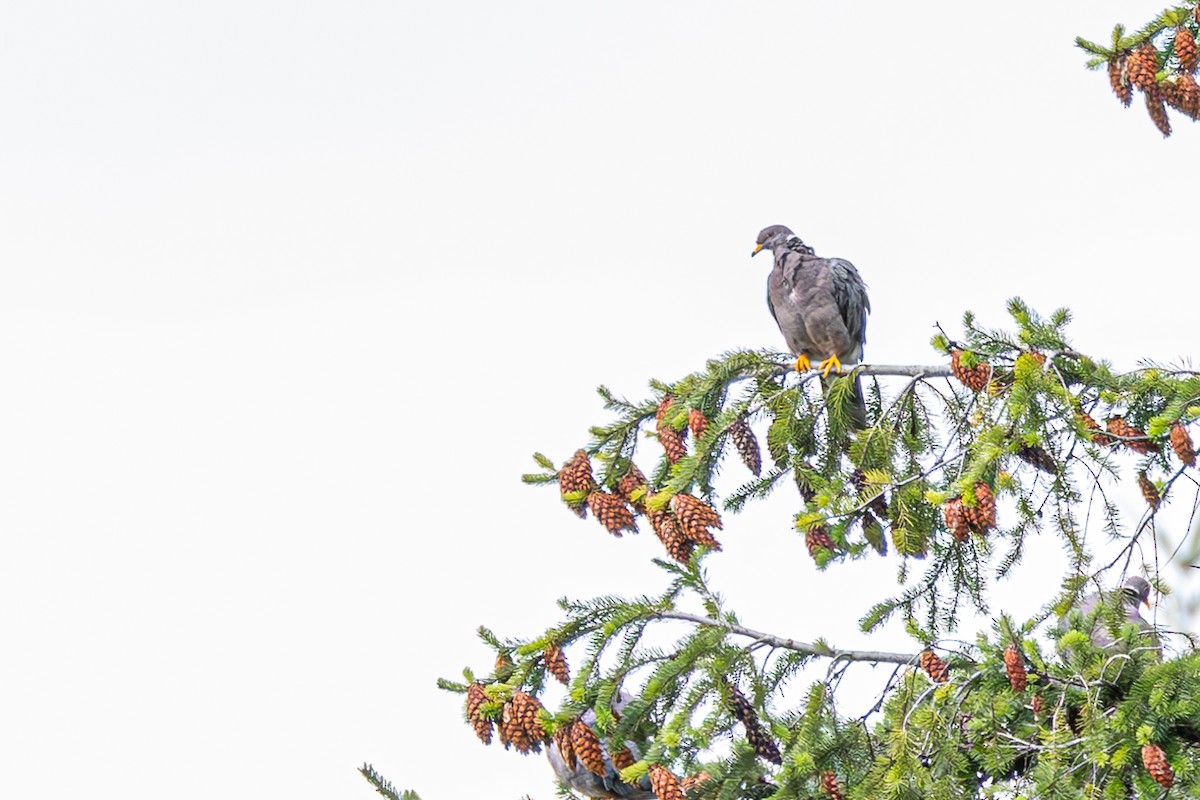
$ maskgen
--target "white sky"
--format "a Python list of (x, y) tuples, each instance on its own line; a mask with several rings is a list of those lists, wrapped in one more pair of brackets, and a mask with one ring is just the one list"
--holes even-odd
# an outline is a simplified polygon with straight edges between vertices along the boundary
[[(594, 385), (642, 397), (648, 378), (677, 379), (725, 349), (783, 345), (763, 302), (767, 262), (747, 258), (759, 228), (787, 223), (822, 253), (853, 259), (872, 290), (867, 356), (872, 363), (929, 362), (933, 322), (955, 329), (965, 307), (1001, 325), (1005, 298), (1018, 293), (1041, 311), (1071, 305), (1077, 346), (1129, 368), (1140, 357), (1196, 356), (1194, 208), (1197, 130), (1176, 116), (1176, 136), (1163, 142), (1141, 109), (1123, 110), (1071, 40), (1147, 21), (1161, 2), (1015, 4), (787, 3), (209, 3), (10, 3), (0, 9), (0, 703), (0, 797), (370, 797), (355, 768), (365, 760), (426, 798), (553, 796), (545, 761), (481, 747), (460, 719), (460, 698), (435, 690), (434, 679), (492, 661), (472, 633), (481, 622), (510, 635), (533, 635), (556, 620), (555, 597), (657, 591), (653, 536), (614, 540), (560, 508), (554, 491), (520, 486), (535, 448), (563, 460), (604, 417)], [(863, 647), (854, 625), (895, 561), (817, 575), (790, 523), (795, 501), (784, 493), (757, 513), (727, 520), (726, 551), (708, 561), (716, 583), (752, 627)], [(1011, 595), (1017, 614), (1031, 612), (1055, 572), (1030, 564)], [(879, 647), (911, 647), (892, 631)]]

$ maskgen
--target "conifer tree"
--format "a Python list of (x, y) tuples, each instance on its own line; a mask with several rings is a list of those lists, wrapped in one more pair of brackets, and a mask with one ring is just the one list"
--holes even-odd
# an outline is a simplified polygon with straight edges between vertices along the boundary
[[(564, 513), (563, 521), (609, 536), (609, 517), (646, 517), (654, 530), (668, 526), (686, 549), (663, 539), (662, 581), (643, 596), (562, 600), (562, 622), (530, 637), (507, 637), (481, 627), (478, 635), (499, 654), (494, 667), (439, 684), (463, 695), (466, 720), (485, 742), (494, 725), (499, 745), (527, 752), (546, 749), (581, 776), (591, 775), (636, 797), (741, 798), (773, 797), (958, 798), (997, 794), (1034, 797), (1159, 797), (1166, 785), (1187, 796), (1200, 792), (1200, 658), (1187, 637), (1173, 636), (1164, 659), (1160, 637), (1126, 617), (1117, 591), (1086, 619), (1079, 609), (1083, 594), (1117, 587), (1153, 539), (1155, 518), (1173, 498), (1197, 502), (1192, 426), (1200, 414), (1200, 372), (1151, 364), (1125, 374), (1075, 348), (1067, 337), (1068, 311), (1043, 317), (1014, 298), (1011, 329), (988, 329), (967, 313), (956, 339), (940, 331), (932, 342), (940, 364), (908, 367), (861, 366), (823, 393), (810, 375), (797, 376), (784, 353), (731, 351), (674, 383), (652, 382), (650, 396), (632, 401), (600, 388), (609, 415), (580, 451), (557, 462), (541, 454), (527, 484), (559, 484), (559, 502), (575, 513), (599, 492), (613, 500), (586, 523)], [(737, 529), (736, 513), (777, 489), (794, 496), (796, 536), (804, 536), (813, 563), (805, 569), (838, 570), (845, 561), (885, 558), (895, 563), (901, 590), (863, 606), (860, 628), (868, 633), (901, 619), (913, 642), (909, 652), (845, 651), (817, 637), (820, 631), (762, 631), (742, 622), (707, 576), (706, 561), (724, 557), (711, 531)], [(1016, 620), (987, 603), (991, 582), (1018, 572), (1030, 536), (1057, 536), (1070, 560), (1060, 585), (1046, 587), (1042, 612)], [(872, 713), (856, 719), (839, 711), (838, 675), (862, 662), (897, 664)], [(1123, 519), (1111, 491), (1121, 483), (1152, 486), (1155, 498), (1134, 521)], [(872, 425), (864, 431), (851, 426), (853, 377), (864, 379)], [(559, 708), (544, 708), (536, 699), (561, 673), (569, 660), (569, 693)], [(968, 609), (990, 616), (994, 623), (961, 642), (960, 622)], [(799, 691), (787, 687), (809, 664), (832, 664), (828, 674)], [(744, 475), (744, 484), (721, 496), (714, 480), (721, 469)], [(686, 632), (665, 648), (657, 629), (683, 623)], [(749, 437), (761, 443), (762, 463), (743, 464)], [(1117, 558), (1096, 556), (1115, 540)]]

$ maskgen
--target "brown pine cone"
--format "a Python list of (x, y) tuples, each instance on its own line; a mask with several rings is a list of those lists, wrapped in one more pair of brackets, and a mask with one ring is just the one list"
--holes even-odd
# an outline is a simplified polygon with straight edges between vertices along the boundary
[(1023, 446), (1017, 451), (1017, 456), (1027, 463), (1042, 471), (1052, 474), (1057, 474), (1058, 471), (1056, 462), (1049, 452), (1037, 445)]
[(1156, 126), (1165, 138), (1170, 136), (1172, 131), (1164, 102), (1163, 94), (1155, 88), (1144, 93), (1145, 100), (1148, 114)]
[(494, 663), (494, 672), (499, 673), (513, 666), (513, 662), (511, 656), (507, 650), (500, 650), (497, 653)]
[(982, 533), (997, 526), (997, 518), (996, 498), (990, 487), (984, 482), (978, 482), (975, 487), (976, 504), (974, 509), (975, 531)]
[(1180, 76), (1173, 76), (1159, 84), (1159, 90), (1162, 98), (1168, 105), (1195, 120), (1200, 114), (1200, 86), (1190, 74)]
[(633, 492), (639, 488), (648, 487), (648, 482), (645, 476), (636, 464), (631, 463), (628, 470), (618, 483), (616, 489), (617, 493), (639, 513), (645, 513), (644, 495), (635, 502), (632, 498)]
[(565, 494), (582, 492), (589, 493), (595, 490), (596, 486), (587, 452), (583, 449), (578, 449), (571, 459), (564, 463), (557, 476), (559, 488), (564, 500), (573, 511), (581, 518), (586, 518), (586, 505), (584, 500), (571, 501), (566, 499)]
[(1162, 748), (1155, 744), (1150, 743), (1143, 746), (1142, 751), (1143, 763), (1153, 779), (1162, 786), (1169, 789), (1173, 786), (1175, 778), (1173, 771), (1168, 762)]
[(554, 734), (554, 743), (558, 748), (563, 760), (567, 767), (573, 771), (576, 767), (577, 761), (573, 747), (571, 733), (572, 725), (569, 724), (559, 725)]
[(1143, 455), (1153, 452), (1159, 452), (1160, 448), (1157, 443), (1149, 439), (1146, 433), (1136, 428), (1124, 420), (1123, 416), (1115, 415), (1107, 420), (1106, 424), (1108, 432), (1120, 438), (1122, 444), (1134, 451)]
[(1110, 437), (1100, 432), (1102, 429), (1098, 422), (1089, 414), (1081, 410), (1077, 411), (1077, 417), (1082, 426), (1088, 431), (1093, 442), (1100, 446), (1107, 446), (1113, 444), (1114, 440)]
[(576, 720), (573, 724), (571, 730), (571, 743), (575, 755), (589, 771), (598, 776), (603, 777), (607, 772), (604, 755), (599, 739), (591, 728), (581, 720)]
[(929, 676), (933, 681), (939, 683), (948, 681), (948, 666), (931, 650), (924, 650), (919, 657), (919, 665)]
[(744, 726), (746, 733), (747, 739), (759, 757), (776, 764), (782, 764), (781, 754), (775, 742), (763, 726), (751, 703), (737, 687), (731, 684), (729, 687), (731, 699), (730, 707), (732, 712)]
[(619, 538), (625, 529), (636, 533), (637, 529), (633, 513), (625, 504), (624, 500), (617, 495), (599, 491), (593, 491), (587, 498), (587, 505), (600, 523), (613, 535)]
[(649, 769), (649, 777), (652, 789), (657, 800), (686, 800), (686, 796), (679, 781), (674, 774), (659, 764), (652, 764)]
[(686, 456), (686, 447), (680, 433), (665, 421), (666, 414), (673, 402), (673, 396), (668, 393), (663, 396), (656, 410), (656, 432), (670, 463), (675, 463)]
[(467, 718), (479, 739), (485, 744), (491, 744), (493, 730), (493, 723), (491, 719), (483, 716), (481, 708), (488, 699), (481, 683), (473, 683), (468, 688), (466, 695), (466, 708)]
[(694, 438), (698, 440), (708, 428), (709, 422), (703, 411), (697, 408), (690, 408), (688, 415), (688, 426)]
[(707, 528), (722, 529), (722, 523), (719, 515), (713, 507), (701, 500), (687, 493), (678, 493), (671, 497), (670, 506), (678, 522), (680, 529), (688, 539), (699, 545), (719, 550), (721, 546)]
[(612, 753), (611, 758), (614, 766), (618, 771), (623, 770), (634, 764), (636, 760), (628, 747)]
[(1139, 472), (1137, 479), (1138, 486), (1144, 499), (1152, 510), (1157, 510), (1161, 501), (1161, 497), (1157, 488), (1153, 482), (1148, 478), (1147, 474), (1144, 470)]
[(1126, 73), (1126, 58), (1123, 54), (1108, 62), (1108, 72), (1111, 88), (1124, 106), (1128, 107), (1132, 100), (1132, 87), (1129, 82)]
[(1040, 694), (1034, 694), (1031, 700), (1031, 707), (1034, 717), (1037, 718), (1041, 716), (1044, 706), (1044, 702)]
[(539, 717), (539, 713), (543, 710), (542, 704), (535, 698), (519, 690), (514, 695), (512, 702), (513, 715), (518, 718), (534, 753), (540, 750), (540, 743), (549, 739), (548, 735)]
[(568, 665), (565, 655), (561, 646), (555, 642), (546, 646), (543, 656), (548, 670), (560, 683), (567, 685), (570, 681)]
[(967, 540), (971, 527), (970, 523), (974, 516), (974, 509), (969, 509), (964, 506), (960, 498), (954, 498), (943, 504), (943, 512), (947, 527), (957, 542), (963, 542)]
[(730, 437), (743, 462), (750, 471), (757, 477), (761, 474), (762, 461), (759, 444), (749, 424), (745, 414), (736, 419), (730, 426), (729, 431)]
[(665, 510), (648, 512), (653, 530), (663, 544), (669, 556), (680, 563), (688, 563), (694, 550), (695, 545), (683, 532), (673, 514)]
[(1129, 55), (1126, 63), (1127, 75), (1130, 83), (1145, 92), (1150, 93), (1156, 93), (1156, 77), (1159, 67), (1157, 50), (1152, 43), (1146, 42)]
[(986, 387), (991, 377), (992, 371), (989, 363), (980, 358), (974, 366), (968, 367), (961, 363), (962, 350), (957, 349), (951, 350), (952, 360), (951, 370), (953, 375), (966, 387), (976, 393)]
[(1194, 444), (1186, 425), (1182, 421), (1177, 421), (1172, 425), (1170, 433), (1170, 443), (1176, 455), (1185, 466), (1196, 467), (1196, 453)]
[(1028, 677), (1022, 654), (1016, 645), (1010, 644), (1004, 652), (1004, 659), (1008, 678), (1014, 691), (1019, 693), (1026, 691)]
[(845, 800), (845, 795), (834, 771), (824, 771), (821, 775), (821, 789), (834, 800)]
[(1180, 27), (1177, 31), (1174, 41), (1174, 51), (1184, 72), (1194, 74), (1200, 61), (1200, 49), (1194, 36), (1188, 28)]
[(815, 560), (818, 552), (823, 549), (831, 551), (835, 551), (835, 544), (828, 532), (828, 528), (823, 524), (819, 524), (805, 531), (805, 540), (806, 546), (811, 557)]
[(512, 700), (504, 704), (499, 726), (501, 743), (508, 749), (510, 745), (522, 754), (538, 751), (540, 747), (537, 742), (526, 729), (522, 713), (517, 711)]

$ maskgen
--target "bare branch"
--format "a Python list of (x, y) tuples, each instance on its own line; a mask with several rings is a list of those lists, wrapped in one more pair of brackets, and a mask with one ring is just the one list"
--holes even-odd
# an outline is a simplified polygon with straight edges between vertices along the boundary
[(916, 664), (920, 654), (913, 654), (872, 651), (846, 650), (814, 643), (803, 642), (781, 637), (713, 619), (687, 613), (667, 610), (656, 610), (650, 615), (659, 619), (674, 619), (725, 630), (731, 633), (769, 644), (777, 648), (790, 650), (804, 654), (854, 662), (878, 662), (901, 664)]

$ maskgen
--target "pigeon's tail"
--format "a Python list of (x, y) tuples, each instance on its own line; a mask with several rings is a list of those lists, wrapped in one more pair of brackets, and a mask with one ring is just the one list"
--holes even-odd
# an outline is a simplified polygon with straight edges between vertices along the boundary
[[(850, 415), (850, 431), (863, 430), (870, 427), (861, 382), (859, 376), (854, 375), (850, 399), (847, 409)], [(827, 395), (836, 380), (839, 380), (842, 376), (832, 375), (822, 379), (823, 385), (823, 393)]]

